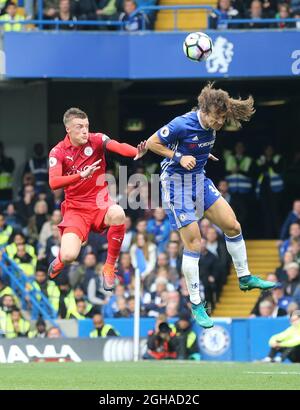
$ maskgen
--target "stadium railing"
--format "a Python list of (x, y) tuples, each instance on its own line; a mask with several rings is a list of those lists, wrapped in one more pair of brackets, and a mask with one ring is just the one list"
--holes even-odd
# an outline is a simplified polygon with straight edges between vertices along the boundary
[(22, 307), (25, 311), (27, 306), (27, 300), (29, 300), (31, 304), (32, 308), (31, 313), (31, 319), (37, 319), (39, 315), (50, 322), (54, 327), (59, 327), (55, 320), (57, 317), (57, 313), (53, 308), (49, 301), (44, 294), (40, 291), (32, 287), (32, 280), (26, 276), (24, 272), (18, 267), (16, 263), (9, 258), (5, 252), (3, 252), (0, 262), (0, 267), (2, 270), (2, 277), (8, 277), (10, 280), (10, 284), (12, 288), (16, 295), (20, 298)]
[[(209, 5), (181, 5), (159, 6), (151, 6), (141, 5), (136, 11), (131, 14), (132, 18), (141, 12), (167, 10), (173, 10), (174, 14), (174, 31), (178, 31), (178, 11), (183, 10), (187, 10), (200, 9), (207, 10), (207, 28), (210, 29), (210, 13), (214, 13), (218, 19), (217, 25), (231, 24), (230, 26), (234, 25), (247, 24), (251, 23), (264, 25), (265, 24), (293, 23), (300, 22), (300, 18), (287, 18), (283, 19), (275, 18), (251, 19), (226, 19), (222, 18), (220, 11)], [(43, 0), (38, 0), (38, 6), (37, 19), (16, 21), (16, 24), (27, 25), (33, 25), (42, 30), (44, 26), (53, 26), (57, 31), (61, 26), (70, 25), (81, 27), (92, 27), (90, 26), (99, 27), (116, 27), (122, 30), (129, 23), (113, 20), (104, 21), (94, 20), (84, 20), (64, 21), (43, 19)], [(0, 21), (0, 27), (5, 24), (9, 24), (9, 21)], [(144, 18), (143, 23), (143, 30), (146, 30), (146, 22)]]

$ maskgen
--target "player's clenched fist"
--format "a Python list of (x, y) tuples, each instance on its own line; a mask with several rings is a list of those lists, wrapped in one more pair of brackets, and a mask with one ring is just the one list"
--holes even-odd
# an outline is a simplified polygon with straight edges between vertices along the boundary
[(97, 160), (99, 161), (96, 161), (92, 164), (88, 166), (82, 171), (81, 170), (80, 175), (82, 178), (86, 178), (92, 175), (96, 170), (100, 169), (99, 165), (97, 168), (97, 166), (101, 161), (101, 159)]
[(180, 160), (180, 165), (184, 168), (188, 170), (192, 170), (196, 165), (196, 161), (195, 157), (188, 155), (184, 156), (182, 156)]

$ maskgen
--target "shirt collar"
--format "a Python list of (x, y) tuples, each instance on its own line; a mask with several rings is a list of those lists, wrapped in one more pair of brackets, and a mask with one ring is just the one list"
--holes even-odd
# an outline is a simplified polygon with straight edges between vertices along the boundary
[(64, 139), (64, 145), (66, 149), (72, 147), (74, 146), (72, 145), (69, 137), (68, 134), (67, 134)]
[(198, 120), (201, 127), (205, 130), (209, 130), (209, 128), (206, 128), (203, 124), (201, 120), (200, 111), (199, 109), (197, 112), (197, 114)]

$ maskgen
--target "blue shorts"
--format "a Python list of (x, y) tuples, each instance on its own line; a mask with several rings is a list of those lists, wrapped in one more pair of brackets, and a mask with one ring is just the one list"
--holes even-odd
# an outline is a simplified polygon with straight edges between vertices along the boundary
[(212, 206), (221, 195), (211, 180), (203, 174), (199, 175), (190, 175), (187, 180), (182, 177), (184, 176), (176, 176), (174, 182), (171, 177), (165, 174), (161, 179), (162, 189), (162, 204), (169, 218), (170, 223), (173, 230), (177, 230), (191, 223), (201, 219), (205, 211)]

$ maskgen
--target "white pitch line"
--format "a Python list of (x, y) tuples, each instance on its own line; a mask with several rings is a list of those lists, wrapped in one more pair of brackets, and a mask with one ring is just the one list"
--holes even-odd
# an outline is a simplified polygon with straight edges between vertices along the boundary
[(256, 372), (252, 371), (254, 372), (249, 371), (251, 372), (245, 372), (243, 373), (250, 374), (258, 374), (275, 375), (300, 375), (300, 372), (286, 372), (282, 371), (278, 372), (265, 372), (261, 371)]

